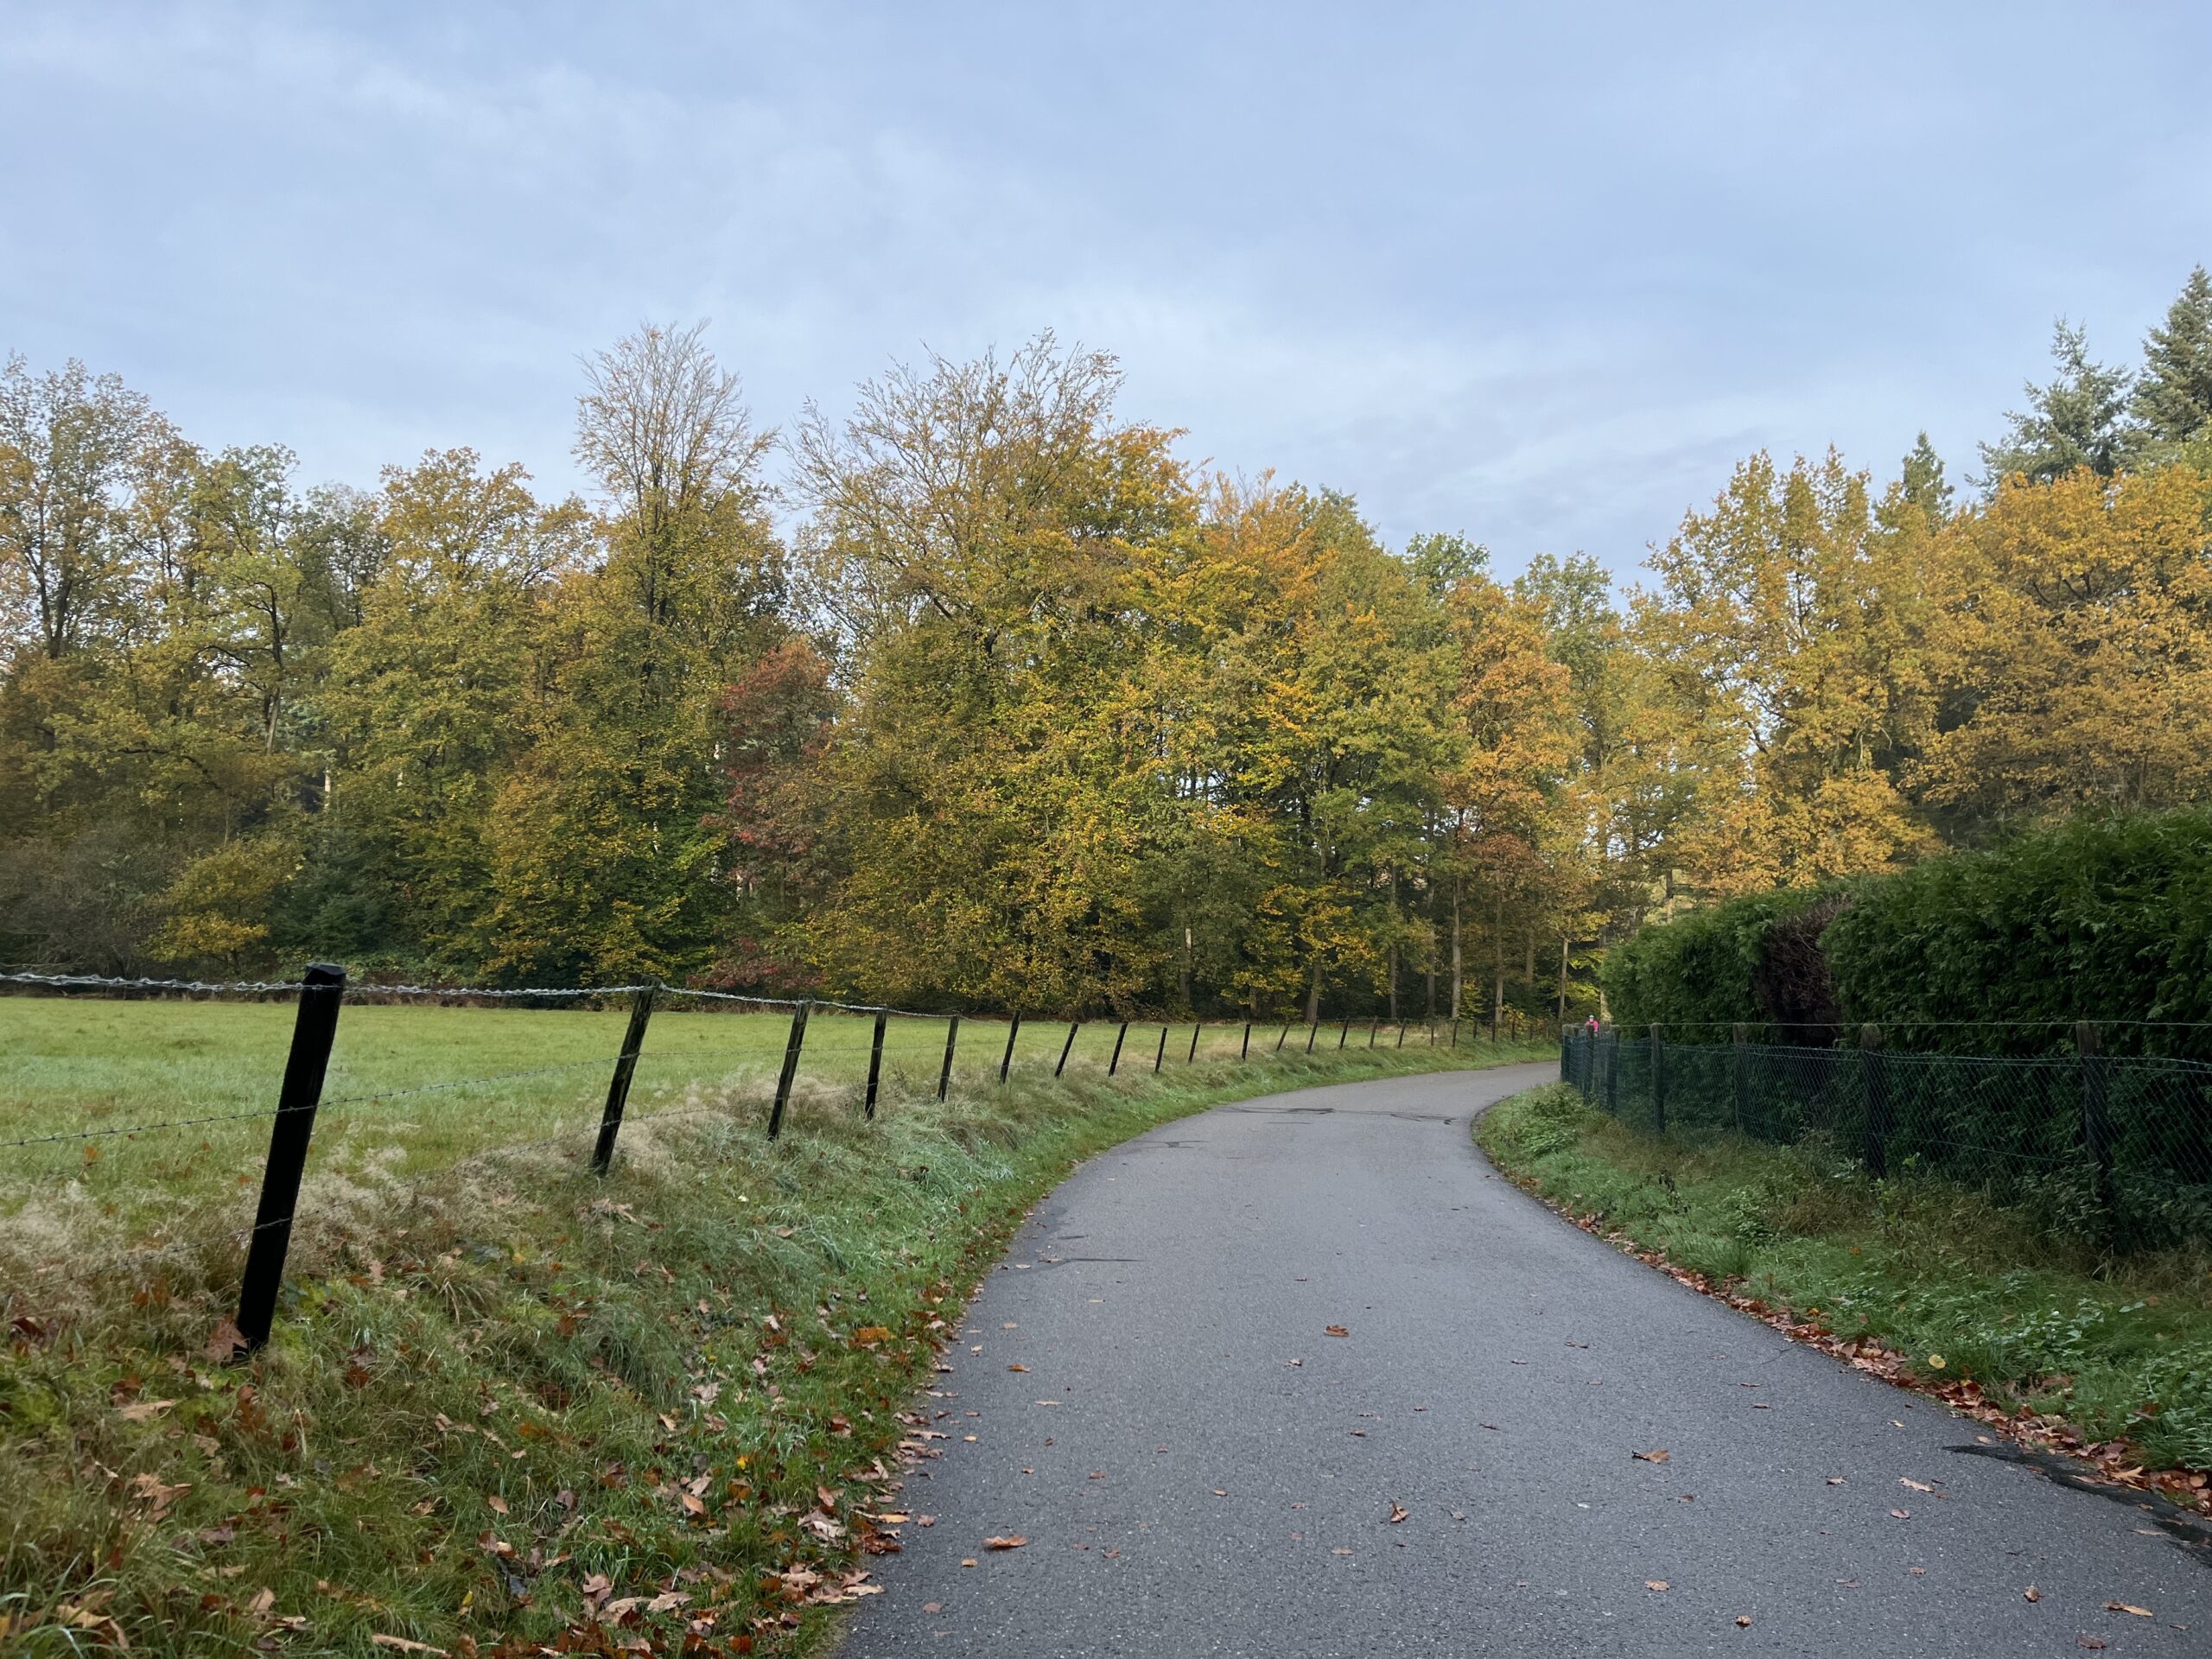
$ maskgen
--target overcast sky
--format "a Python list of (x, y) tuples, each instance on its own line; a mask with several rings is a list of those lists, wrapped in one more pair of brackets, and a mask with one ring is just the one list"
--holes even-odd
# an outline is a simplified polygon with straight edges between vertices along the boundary
[(118, 372), (206, 444), (280, 440), (300, 453), (302, 480), (372, 483), (379, 464), (463, 442), (565, 491), (578, 357), (648, 320), (713, 319), (709, 337), (765, 423), (788, 423), (809, 396), (832, 410), (892, 359), (1010, 348), (1042, 327), (1120, 355), (1127, 416), (1188, 429), (1192, 457), (1350, 491), (1389, 539), (1450, 529), (1490, 542), (1510, 572), (1535, 552), (1587, 550), (1625, 573), (1749, 451), (1822, 449), (1887, 471), (1924, 426), (1959, 476), (2044, 361), (2054, 315), (2085, 321), (2099, 355), (2130, 359), (2193, 264), (2212, 258), (2212, 4), (1707, 5), (912, 4), (122, 6), (0, 0), (0, 350)]

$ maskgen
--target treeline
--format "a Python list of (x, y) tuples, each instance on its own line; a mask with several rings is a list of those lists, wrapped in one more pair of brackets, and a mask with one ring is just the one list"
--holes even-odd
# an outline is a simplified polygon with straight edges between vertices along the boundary
[(200, 448), (114, 378), (9, 362), (0, 386), (0, 958), (44, 968), (246, 973), (324, 954), (367, 970), (512, 983), (639, 977), (1007, 1007), (1545, 1016), (1592, 1000), (1598, 956), (1649, 918), (1736, 893), (1878, 870), (2082, 804), (2160, 805), (2204, 793), (2211, 668), (2212, 287), (2198, 271), (2151, 341), (2141, 373), (2114, 377), (2063, 334), (2060, 372), (1988, 456), (1992, 486), (1961, 505), (1924, 441), (1887, 485), (1841, 462), (1753, 459), (1652, 558), (1650, 588), (1618, 595), (1594, 560), (1540, 558), (1511, 582), (1456, 535), (1386, 549), (1347, 496), (1194, 470), (1171, 431), (1124, 419), (1112, 359), (1039, 340), (1011, 358), (896, 370), (784, 435), (759, 434), (697, 331), (646, 330), (590, 361), (575, 443), (594, 499), (543, 500), (521, 469), (454, 450), (387, 469), (376, 489), (298, 488), (283, 448)]

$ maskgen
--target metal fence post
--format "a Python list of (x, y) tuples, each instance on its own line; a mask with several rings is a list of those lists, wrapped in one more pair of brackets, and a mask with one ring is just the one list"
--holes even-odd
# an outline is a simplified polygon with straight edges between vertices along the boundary
[(1348, 1039), (1350, 1021), (1348, 1016), (1343, 1022), (1340, 1031), (1338, 1047), (1339, 1051), (1343, 1050)]
[(1395, 1046), (1402, 1049), (1403, 1046), (1407, 1031), (1407, 1023), (1401, 1021)]
[(1281, 1052), (1287, 1039), (1290, 1022), (1285, 1022), (1278, 1039), (1274, 1052)]
[(1165, 1047), (1169, 1033), (1169, 1027), (1163, 1025), (1160, 1031), (1155, 1058), (1154, 1072), (1159, 1073), (1164, 1062)]
[(292, 1041), (280, 1088), (255, 1222), (242, 1278), (236, 1325), (244, 1350), (259, 1350), (270, 1337), (314, 1123), (346, 987), (346, 969), (335, 964), (311, 963), (306, 968), (299, 996)]
[[(1618, 1026), (1611, 1027), (1607, 1039), (1607, 1053), (1605, 1092), (1605, 1109), (1608, 1114), (1618, 1118), (1618, 1079), (1620, 1065), (1620, 1036)], [(1592, 1039), (1594, 1046), (1596, 1034), (1592, 1033)]]
[(1021, 1021), (1020, 1012), (1017, 1009), (1012, 1014), (1007, 1042), (1002, 1056), (998, 1081), (1002, 1086), (1007, 1080), (1012, 1059)]
[(1380, 1022), (1379, 1019), (1371, 1022), (1369, 1047), (1372, 1048), (1375, 1045), (1376, 1037), (1379, 1032)]
[(1744, 1133), (1749, 1115), (1748, 1107), (1750, 1090), (1748, 1029), (1746, 1023), (1736, 1022), (1732, 1027), (1732, 1070), (1735, 1127), (1738, 1134)]
[(1109, 1077), (1116, 1075), (1118, 1066), (1118, 1062), (1130, 1023), (1124, 1020), (1120, 1023), (1109, 1062)]
[(630, 1018), (610, 1082), (591, 1164), (595, 1173), (604, 1176), (608, 1173), (628, 1094), (655, 998), (655, 987), (643, 985), (633, 994)]
[(2093, 1166), (2095, 1194), (2109, 1226), (2116, 1221), (2119, 1208), (2113, 1172), (2113, 1134), (2109, 1104), (2109, 1062), (2102, 1054), (2100, 1028), (2093, 1021), (2077, 1021), (2075, 1034), (2080, 1059), (2082, 1109), (2082, 1124), (2083, 1144)]
[(1248, 1020), (1244, 1024), (1240, 1051), (1240, 1060), (1249, 1059), (1249, 1041), (1253, 1022)]
[(1309, 1028), (1309, 1035), (1305, 1052), (1309, 1056), (1313, 1052), (1315, 1039), (1318, 1035), (1319, 1025), (1318, 1020)]
[(1188, 1054), (1186, 1056), (1186, 1064), (1194, 1063), (1202, 1029), (1202, 1024), (1194, 1024), (1193, 1033)]
[(955, 1014), (949, 1017), (948, 1029), (937, 1094), (938, 1100), (941, 1103), (947, 1099), (949, 1083), (953, 1064), (957, 1034), (961, 1021), (960, 1016)]
[(1053, 1076), (1057, 1078), (1062, 1076), (1079, 1027), (1079, 1022), (1071, 1022), (1061, 1053), (1056, 1065)]
[(880, 1068), (888, 1016), (887, 1012), (878, 1011), (874, 1020), (872, 1036), (869, 1070), (867, 1086), (864, 1115), (866, 1119), (873, 1121), (878, 1099)]
[(1891, 1128), (1890, 1105), (1881, 1048), (1880, 1027), (1866, 1023), (1860, 1027), (1858, 1041), (1866, 1102), (1864, 1160), (1870, 1173), (1878, 1178), (1886, 1175), (1887, 1145)]
[(1560, 1080), (1562, 1084), (1572, 1082), (1574, 1075), (1575, 1034), (1571, 1028), (1562, 1026), (1560, 1032)]
[(811, 1005), (810, 1001), (803, 1001), (794, 1013), (767, 1132), (771, 1141), (779, 1137), (798, 1069)]
[(1666, 1102), (1663, 1027), (1655, 1024), (1649, 1030), (1650, 1062), (1655, 1133), (1662, 1136), (1666, 1131)]

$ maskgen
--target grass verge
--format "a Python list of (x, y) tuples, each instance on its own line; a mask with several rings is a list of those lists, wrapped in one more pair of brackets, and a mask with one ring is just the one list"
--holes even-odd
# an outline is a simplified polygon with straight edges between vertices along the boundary
[(804, 1645), (828, 1607), (866, 1592), (865, 1553), (887, 1542), (882, 1497), (897, 1477), (909, 1405), (969, 1287), (1024, 1210), (1082, 1158), (1151, 1126), (1223, 1101), (1306, 1084), (1467, 1065), (1477, 1054), (1411, 1047), (1206, 1061), (1131, 1078), (1018, 1065), (1010, 1086), (961, 1088), (942, 1106), (924, 1089), (893, 1087), (874, 1122), (860, 1121), (850, 1087), (818, 1087), (798, 1101), (781, 1142), (762, 1140), (755, 1092), (629, 1123), (613, 1175), (594, 1180), (575, 1141), (472, 1154), (439, 1177), (346, 1211), (302, 1238), (276, 1339), (249, 1364), (219, 1364), (207, 1348), (235, 1292), (235, 1249), (162, 1252), (69, 1285), (10, 1280), (0, 1294), (10, 1342), (0, 1378), (0, 1648), (34, 1655), (124, 1648), (151, 1655), (587, 1652), (771, 1653)]
[(1626, 1246), (1701, 1289), (1894, 1381), (1938, 1395), (2022, 1440), (2088, 1459), (2110, 1474), (2212, 1511), (2212, 1264), (2198, 1254), (2177, 1253), (2119, 1262), (2070, 1255), (2066, 1246), (1965, 1189), (1929, 1179), (1871, 1179), (1855, 1161), (1808, 1146), (1782, 1147), (1728, 1136), (1692, 1147), (1659, 1139), (1587, 1107), (1572, 1087), (1554, 1084), (1509, 1098), (1477, 1121), (1476, 1141), (1507, 1176), (1592, 1231)]

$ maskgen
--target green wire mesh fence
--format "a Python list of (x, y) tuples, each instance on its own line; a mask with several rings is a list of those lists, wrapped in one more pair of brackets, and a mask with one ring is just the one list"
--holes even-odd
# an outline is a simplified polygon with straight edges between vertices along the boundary
[(1818, 1046), (1752, 1042), (1675, 1042), (1660, 1028), (1641, 1034), (1586, 1027), (1564, 1033), (1560, 1075), (1589, 1103), (1634, 1128), (1683, 1142), (1732, 1134), (1777, 1145), (1813, 1147), (1855, 1160), (1875, 1177), (1936, 1176), (1973, 1188), (1996, 1202), (2031, 1210), (2044, 1224), (2092, 1237), (2120, 1251), (2212, 1243), (2212, 1063), (2101, 1053), (2094, 1027), (2077, 1031), (2074, 1052), (2020, 1058), (1886, 1050), (1870, 1027), (1856, 1044)]

